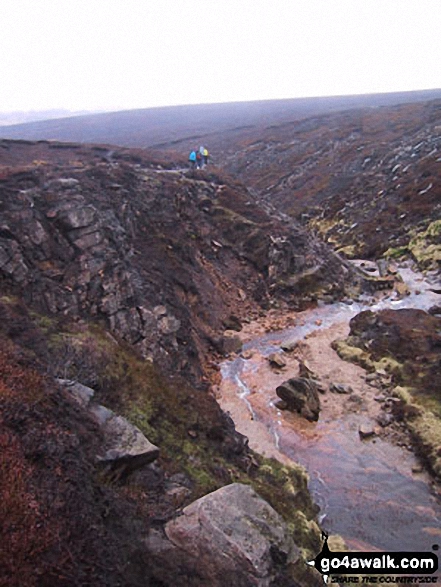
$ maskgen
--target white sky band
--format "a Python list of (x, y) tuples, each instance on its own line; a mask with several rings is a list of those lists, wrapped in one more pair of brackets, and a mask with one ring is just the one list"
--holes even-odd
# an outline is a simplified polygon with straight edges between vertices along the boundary
[(39, 0), (0, 0), (1, 15), (0, 24), (0, 112), (60, 108), (75, 110), (114, 110), (178, 104), (338, 95), (441, 88), (441, 2), (437, 0), (287, 0), (205, 0), (196, 4), (181, 0)]

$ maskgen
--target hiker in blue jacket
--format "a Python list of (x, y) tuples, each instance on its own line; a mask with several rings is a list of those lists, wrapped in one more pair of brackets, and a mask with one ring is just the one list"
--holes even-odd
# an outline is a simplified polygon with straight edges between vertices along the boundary
[(189, 161), (190, 169), (195, 169), (197, 160), (196, 152), (194, 149), (192, 152), (191, 150), (189, 157)]

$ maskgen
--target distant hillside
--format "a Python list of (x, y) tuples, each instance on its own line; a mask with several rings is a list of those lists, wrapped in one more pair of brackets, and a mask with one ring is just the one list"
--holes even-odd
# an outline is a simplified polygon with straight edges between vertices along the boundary
[(56, 109), (56, 110), (28, 111), (0, 112), (0, 126), (20, 125), (36, 121), (47, 120), (71, 117), (83, 115), (89, 115), (93, 112), (85, 111), (71, 111), (64, 109)]
[(347, 256), (377, 258), (389, 250), (389, 254), (402, 254), (409, 252), (426, 266), (439, 259), (441, 206), (441, 99), (368, 109), (351, 110), (310, 117), (304, 120), (268, 126), (257, 131), (230, 137), (230, 142), (218, 154), (222, 166), (246, 184), (256, 198), (299, 220)]
[(234, 130), (240, 134), (258, 127), (292, 121), (335, 111), (366, 107), (374, 107), (408, 102), (425, 101), (441, 97), (441, 89), (427, 91), (355, 96), (310, 98), (297, 99), (165, 107), (107, 113), (35, 122), (4, 127), (0, 128), (0, 136), (4, 138), (14, 138), (34, 140), (49, 139), (87, 143), (104, 143), (132, 147), (180, 147), (187, 149), (188, 145), (205, 142), (215, 149), (229, 137), (222, 137), (222, 132)]

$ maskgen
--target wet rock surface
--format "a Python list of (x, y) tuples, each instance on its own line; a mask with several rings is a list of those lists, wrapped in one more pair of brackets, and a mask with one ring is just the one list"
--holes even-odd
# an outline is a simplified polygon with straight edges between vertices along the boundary
[[(353, 338), (367, 344), (361, 348), (348, 346), (345, 355), (357, 358), (356, 349), (370, 357), (368, 351), (387, 344), (387, 333), (394, 322), (394, 311), (373, 311), (360, 313), (354, 305), (340, 305), (339, 309), (328, 306), (285, 317), (288, 329), (272, 331), (270, 321), (245, 327), (245, 347), (252, 355), (241, 367), (240, 360), (225, 363), (223, 369), (224, 381), (219, 395), (221, 404), (232, 413), (239, 430), (247, 430), (251, 447), (269, 453), (276, 450), (280, 459), (288, 457), (302, 463), (311, 475), (310, 486), (321, 509), (323, 524), (328, 531), (340, 533), (352, 549), (368, 550), (372, 548), (389, 549), (414, 548), (417, 541), (421, 548), (430, 548), (433, 537), (439, 535), (438, 527), (441, 516), (439, 501), (439, 488), (432, 476), (437, 471), (436, 448), (439, 444), (439, 421), (411, 397), (407, 388), (396, 387), (401, 371), (397, 368), (399, 360), (385, 360), (381, 352), (361, 363), (370, 366), (366, 372), (359, 364), (340, 360), (331, 345), (334, 340), (348, 340), (350, 318)], [(287, 373), (278, 373), (268, 366), (267, 356), (278, 348), (286, 346), (287, 340), (292, 350), (286, 354), (287, 364), (286, 371), (295, 375), (312, 373), (322, 388), (320, 416), (318, 422), (309, 422), (295, 413), (290, 412), (274, 398), (274, 389), (284, 381)], [(420, 310), (414, 314), (403, 312), (396, 319), (403, 327), (402, 333), (414, 330), (415, 344), (413, 351), (401, 349), (402, 357), (416, 353), (416, 346), (427, 349), (424, 342), (416, 343), (419, 337), (427, 336), (429, 340), (437, 331), (426, 331), (429, 314)], [(388, 323), (376, 333), (372, 316), (378, 314), (378, 323)], [(333, 385), (342, 385), (349, 394), (331, 393)], [(233, 398), (234, 383), (239, 386), (238, 400), (244, 408), (237, 406)], [(414, 300), (422, 304), (422, 298), (410, 295), (399, 304)], [(397, 338), (396, 349), (406, 345), (406, 340)], [(428, 391), (429, 405), (433, 408), (433, 395)], [(411, 525), (413, 529), (411, 541), (406, 539)], [(274, 324), (279, 328), (279, 319), (275, 316)], [(432, 295), (425, 302), (430, 306)], [(357, 524), (353, 523), (357, 511)]]

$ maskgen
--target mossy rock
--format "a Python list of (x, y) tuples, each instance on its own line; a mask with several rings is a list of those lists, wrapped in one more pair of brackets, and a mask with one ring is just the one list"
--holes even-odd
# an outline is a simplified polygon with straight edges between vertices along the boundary
[(393, 247), (388, 249), (383, 255), (384, 258), (391, 259), (397, 259), (402, 258), (408, 255), (409, 253), (409, 248), (406, 246), (402, 246), (398, 247)]
[(375, 371), (375, 366), (370, 357), (369, 353), (358, 347), (352, 346), (344, 340), (337, 340), (332, 342), (331, 346), (337, 353), (341, 359), (346, 361), (351, 362), (358, 364), (364, 368), (369, 371)]
[(402, 386), (397, 386), (392, 390), (391, 395), (400, 399), (406, 404), (411, 404), (413, 399), (412, 397), (411, 390), (410, 388)]
[(409, 428), (420, 453), (427, 461), (434, 475), (441, 479), (441, 419), (437, 417), (429, 411), (424, 411), (421, 415), (408, 423)]
[(341, 255), (344, 255), (346, 258), (351, 259), (355, 259), (358, 255), (358, 253), (356, 245), (347, 245), (340, 248), (338, 248), (336, 252)]
[(385, 371), (390, 374), (398, 376), (402, 374), (403, 368), (403, 364), (391, 357), (383, 357), (378, 361), (373, 362), (374, 368), (377, 371)]
[(425, 231), (416, 234), (410, 241), (408, 247), (412, 255), (418, 264), (425, 268), (437, 267), (441, 260), (441, 245), (440, 241), (441, 237), (441, 220), (437, 220), (430, 223)]

